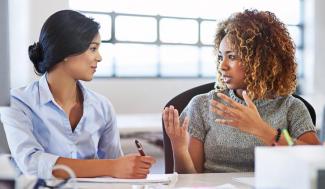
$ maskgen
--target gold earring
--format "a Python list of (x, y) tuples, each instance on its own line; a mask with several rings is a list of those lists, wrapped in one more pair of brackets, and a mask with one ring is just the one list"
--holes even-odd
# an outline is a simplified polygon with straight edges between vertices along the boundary
[(64, 62), (67, 62), (69, 60), (66, 58), (65, 57)]

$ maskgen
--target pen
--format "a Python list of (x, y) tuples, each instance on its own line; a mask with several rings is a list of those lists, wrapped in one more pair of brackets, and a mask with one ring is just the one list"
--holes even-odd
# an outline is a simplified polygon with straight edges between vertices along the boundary
[(138, 140), (135, 140), (135, 143), (138, 150), (141, 156), (145, 156), (145, 154), (143, 150), (143, 148), (141, 144)]
[(288, 129), (282, 129), (282, 133), (283, 133), (286, 140), (289, 146), (295, 145), (294, 144), (294, 143), (287, 130)]

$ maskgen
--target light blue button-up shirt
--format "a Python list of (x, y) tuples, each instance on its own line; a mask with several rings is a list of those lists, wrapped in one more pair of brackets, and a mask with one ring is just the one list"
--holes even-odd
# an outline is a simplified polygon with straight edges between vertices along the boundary
[(52, 175), (52, 169), (59, 157), (78, 159), (111, 159), (119, 157), (122, 155), (119, 133), (116, 123), (116, 118), (114, 110), (110, 102), (104, 97), (86, 88), (79, 81), (78, 84), (82, 91), (84, 100), (83, 105), (83, 114), (76, 128), (72, 131), (69, 118), (61, 107), (55, 101), (47, 83), (47, 79), (46, 74), (37, 81), (26, 87), (11, 90), (11, 107), (1, 111), (1, 117), (11, 152), (14, 159), (20, 170), (25, 174), (29, 174), (37, 176), (41, 178), (50, 178)]

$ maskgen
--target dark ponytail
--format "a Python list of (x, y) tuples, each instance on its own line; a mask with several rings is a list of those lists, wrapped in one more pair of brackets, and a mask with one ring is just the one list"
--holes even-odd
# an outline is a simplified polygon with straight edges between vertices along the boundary
[(31, 45), (29, 46), (28, 51), (29, 57), (32, 62), (34, 65), (37, 74), (43, 74), (45, 73), (45, 69), (40, 66), (41, 62), (42, 62), (43, 58), (42, 48), (38, 42)]

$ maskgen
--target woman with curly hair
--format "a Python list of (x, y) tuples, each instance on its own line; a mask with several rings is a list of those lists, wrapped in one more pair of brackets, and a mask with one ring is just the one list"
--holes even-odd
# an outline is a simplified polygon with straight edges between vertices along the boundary
[(254, 171), (254, 146), (289, 145), (281, 133), (281, 129), (287, 129), (297, 145), (304, 144), (320, 144), (315, 132), (315, 128), (307, 109), (301, 100), (297, 99), (291, 95), (296, 89), (296, 75), (295, 46), (284, 24), (278, 20), (274, 14), (267, 11), (247, 10), (243, 12), (234, 14), (226, 20), (219, 23), (215, 39), (215, 48), (218, 55), (217, 68), (218, 72), (215, 90), (208, 93), (195, 96), (190, 102), (179, 117), (178, 111), (172, 106), (165, 108), (163, 114), (164, 125), (171, 142), (174, 153), (176, 171), (183, 173), (221, 172), (240, 172)]

